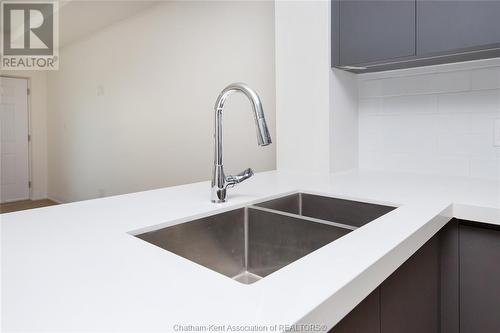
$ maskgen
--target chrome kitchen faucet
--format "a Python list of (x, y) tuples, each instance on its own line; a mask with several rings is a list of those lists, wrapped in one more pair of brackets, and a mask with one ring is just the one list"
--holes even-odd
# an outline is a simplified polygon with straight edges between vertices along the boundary
[(266, 146), (271, 144), (271, 138), (267, 126), (260, 98), (255, 91), (243, 83), (233, 83), (228, 86), (221, 92), (216, 101), (215, 106), (215, 131), (214, 135), (215, 145), (215, 156), (213, 174), (211, 185), (211, 201), (217, 203), (225, 202), (226, 198), (226, 191), (228, 187), (231, 187), (253, 176), (253, 170), (249, 168), (236, 175), (225, 176), (223, 165), (223, 132), (222, 125), (224, 104), (228, 96), (235, 92), (241, 92), (245, 94), (251, 102), (254, 113), (256, 128), (257, 126), (257, 138), (259, 146)]

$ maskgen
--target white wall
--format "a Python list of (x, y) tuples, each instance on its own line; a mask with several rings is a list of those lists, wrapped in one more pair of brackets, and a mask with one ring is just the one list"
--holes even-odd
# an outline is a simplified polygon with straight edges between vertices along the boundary
[(277, 165), (279, 170), (293, 170), (325, 173), (342, 171), (357, 168), (358, 148), (357, 80), (354, 74), (331, 69), (330, 8), (330, 1), (277, 1), (275, 6), (276, 44), (276, 101), (277, 123)]
[(494, 179), (500, 179), (500, 147), (493, 146), (494, 120), (500, 118), (500, 59), (491, 60), (377, 74), (368, 74), (359, 77), (359, 142), (360, 168), (369, 169)]
[(330, 166), (330, 63), (330, 6), (328, 1), (276, 1), (275, 6), (276, 48), (276, 86), (277, 150), (277, 167), (281, 170), (294, 170), (318, 172), (330, 172)]
[[(260, 94), (273, 140), (275, 136), (274, 8), (273, 2), (163, 2), (152, 8), (62, 49), (60, 53), (60, 70), (49, 74), (49, 196), (62, 201), (71, 201), (206, 180), (210, 178), (213, 161), (213, 105), (218, 94), (227, 84), (237, 81), (246, 82)], [(227, 102), (225, 118), (225, 165), (228, 172), (236, 172), (251, 166), (257, 171), (275, 169), (275, 144), (263, 148), (257, 146), (250, 104), (242, 95), (236, 95)]]
[(31, 193), (31, 199), (37, 199), (46, 198), (47, 194), (47, 111), (46, 106), (47, 84), (47, 75), (45, 71), (5, 71), (0, 74), (16, 77), (25, 78), (29, 79), (31, 94), (29, 97), (30, 119), (31, 139), (31, 144), (30, 169), (32, 186)]
[(332, 69), (330, 77), (330, 148), (331, 152), (330, 157), (330, 168), (331, 172), (339, 172), (358, 168), (358, 84), (356, 75), (339, 69)]

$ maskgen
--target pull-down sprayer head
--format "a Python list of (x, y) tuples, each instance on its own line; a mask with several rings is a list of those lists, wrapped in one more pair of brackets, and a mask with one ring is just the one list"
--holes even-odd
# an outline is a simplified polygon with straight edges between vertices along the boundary
[(234, 92), (241, 92), (245, 94), (252, 104), (252, 108), (254, 113), (255, 122), (257, 130), (257, 138), (259, 146), (266, 146), (272, 143), (270, 135), (264, 115), (262, 104), (260, 99), (256, 92), (249, 87), (243, 83), (233, 83), (228, 86), (221, 92), (216, 101), (215, 108), (216, 112), (218, 111), (222, 111), (226, 98)]

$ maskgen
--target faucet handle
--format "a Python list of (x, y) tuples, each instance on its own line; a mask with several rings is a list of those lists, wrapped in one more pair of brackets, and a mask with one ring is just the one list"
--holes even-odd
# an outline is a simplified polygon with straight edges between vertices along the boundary
[(231, 187), (237, 184), (242, 182), (247, 179), (253, 176), (254, 174), (252, 169), (250, 168), (249, 168), (245, 170), (236, 175), (230, 175), (226, 177), (226, 180), (228, 184), (228, 187)]

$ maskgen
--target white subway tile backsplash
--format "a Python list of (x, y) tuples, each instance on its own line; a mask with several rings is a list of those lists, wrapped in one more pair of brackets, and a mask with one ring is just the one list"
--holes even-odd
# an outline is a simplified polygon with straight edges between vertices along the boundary
[(364, 98), (359, 100), (358, 105), (358, 111), (362, 113), (371, 114), (378, 114), (382, 113), (383, 109), (383, 99), (381, 98)]
[(454, 114), (448, 113), (450, 114), (440, 114), (434, 118), (441, 134), (449, 134), (451, 135), (463, 133), (471, 133), (471, 124), (470, 120), (471, 114)]
[(470, 157), (477, 157), (496, 158), (496, 152), (492, 144), (492, 138), (490, 133), (484, 133), (451, 134), (441, 135), (438, 138), (438, 154), (451, 154), (466, 155)]
[(456, 93), (449, 93), (438, 95), (438, 112), (443, 113), (460, 113), (464, 112), (479, 113), (479, 112), (492, 113), (500, 111), (500, 90), (484, 90), (480, 91), (472, 91)]
[(394, 154), (389, 158), (390, 166), (389, 165), (390, 171), (399, 171), (413, 173), (426, 173), (429, 168), (428, 164), (429, 160), (415, 154)]
[(436, 147), (436, 135), (437, 127), (428, 125), (426, 116), (418, 115), (398, 115), (382, 117), (373, 115), (360, 115), (359, 122), (359, 147), (361, 152), (371, 151), (374, 152), (381, 152), (385, 154), (405, 153), (410, 152), (421, 154), (426, 154), (430, 152), (434, 152)]
[(388, 130), (389, 125), (383, 122), (383, 117), (375, 117), (368, 115), (360, 114), (358, 124), (358, 134), (363, 143), (362, 147), (370, 151), (375, 151), (383, 149), (384, 145), (383, 138), (383, 133)]
[(426, 154), (435, 151), (436, 143), (436, 131), (437, 129), (434, 123), (429, 124), (428, 120), (432, 119), (427, 116), (417, 115), (409, 114), (411, 115), (404, 115), (391, 117), (388, 122), (391, 128), (386, 128), (384, 135), (386, 150), (390, 152), (399, 153), (406, 153), (410, 152), (418, 154)]
[(382, 96), (396, 96), (414, 94), (424, 94), (430, 92), (428, 79), (428, 75), (417, 75), (415, 76), (390, 78), (381, 80), (382, 84)]
[(481, 114), (481, 116), (477, 116), (476, 114), (469, 114), (469, 124), (471, 132), (482, 132), (491, 134), (492, 139), (493, 138), (494, 132), (495, 121), (500, 115), (500, 110), (495, 113), (489, 113)]
[[(361, 81), (362, 97), (414, 95), (423, 94), (438, 94), (442, 93), (466, 91), (470, 90), (471, 84), (471, 76), (469, 71), (458, 71), (456, 72), (434, 73), (409, 76), (387, 78), (378, 80), (380, 83), (376, 85), (376, 80)], [(370, 89), (363, 87), (369, 83)], [(369, 92), (369, 96), (365, 95)]]
[(459, 70), (453, 72), (429, 73), (403, 77), (385, 77), (360, 81), (359, 118), (359, 163), (361, 169), (366, 169), (454, 176), (465, 176), (500, 180), (500, 148), (493, 145), (495, 119), (500, 118), (500, 67), (491, 67), (483, 69)]
[(362, 98), (377, 97), (381, 96), (381, 92), (382, 84), (381, 80), (365, 80), (359, 82), (359, 98)]
[(485, 159), (475, 158), (471, 160), (471, 177), (477, 178), (490, 179), (496, 179), (496, 180), (500, 179), (500, 159)]
[(431, 76), (430, 82), (430, 90), (434, 93), (438, 93), (438, 94), (450, 92), (455, 92), (466, 91), (470, 90), (470, 71), (458, 71), (454, 72), (439, 73)]
[(471, 89), (474, 90), (495, 89), (500, 88), (500, 68), (486, 68), (482, 69), (479, 69), (471, 71)]
[(409, 114), (432, 113), (437, 113), (437, 95), (406, 95), (404, 96), (388, 97), (384, 98), (383, 109), (384, 113), (398, 113)]
[(448, 176), (469, 176), (470, 170), (470, 164), (467, 158), (456, 156), (429, 157), (415, 154), (395, 154), (388, 156), (384, 156), (380, 154), (369, 153), (360, 157), (361, 169), (377, 170), (393, 172), (401, 172), (421, 174), (438, 174)]
[(470, 175), (470, 161), (468, 158), (459, 156), (436, 156), (432, 161), (432, 166), (429, 170), (429, 174), (436, 174), (448, 176), (457, 176), (466, 177)]
[(398, 171), (396, 170), (391, 170), (390, 167), (389, 158), (385, 155), (378, 152), (372, 151), (365, 151), (362, 153), (360, 152), (358, 161), (360, 169), (364, 169), (380, 171)]
[(447, 154), (464, 155), (468, 155), (470, 152), (470, 145), (468, 144), (469, 140), (469, 135), (465, 134), (448, 134), (446, 135), (442, 135), (438, 136), (438, 154)]

